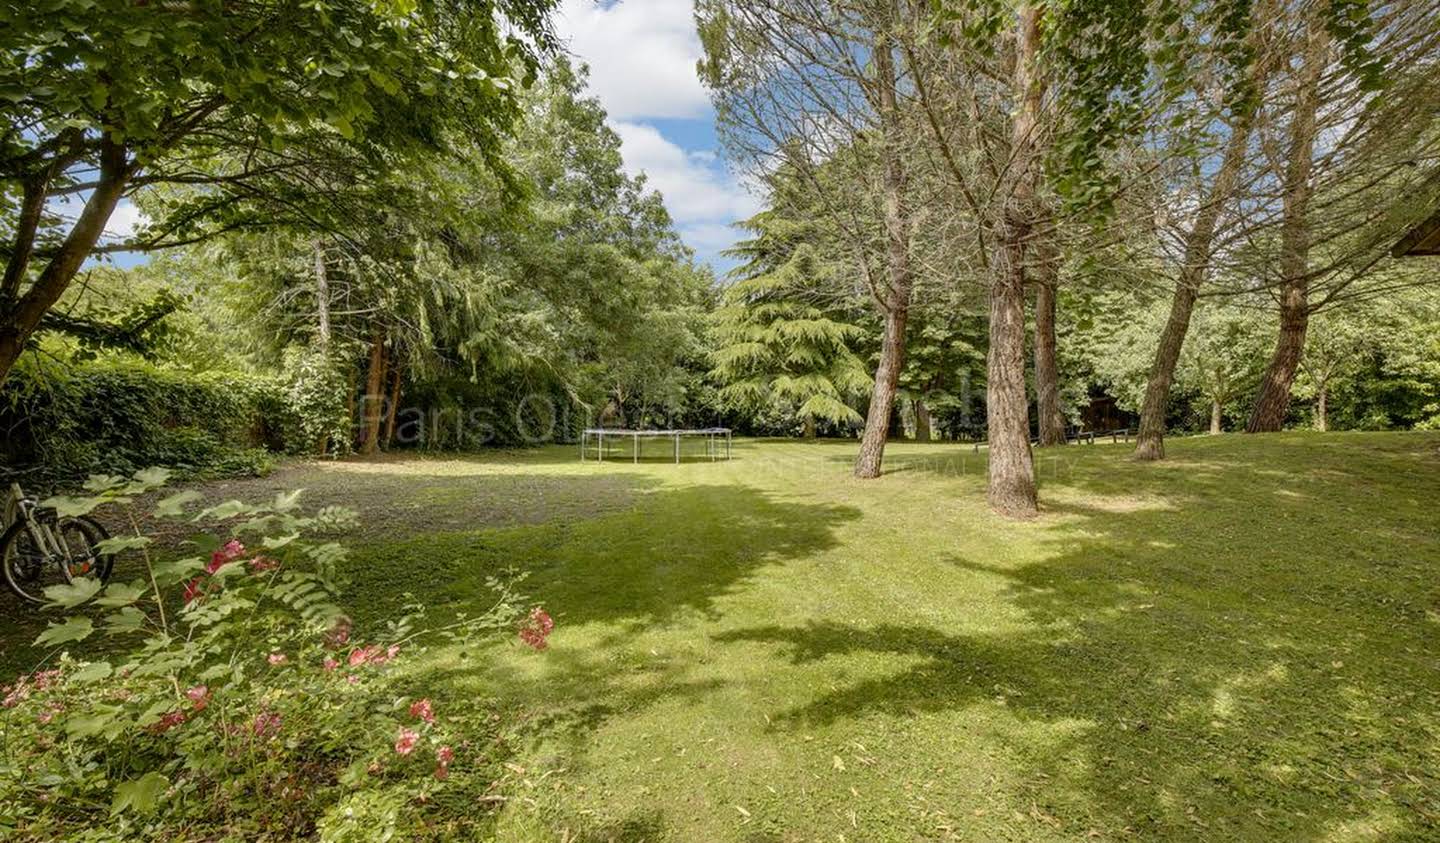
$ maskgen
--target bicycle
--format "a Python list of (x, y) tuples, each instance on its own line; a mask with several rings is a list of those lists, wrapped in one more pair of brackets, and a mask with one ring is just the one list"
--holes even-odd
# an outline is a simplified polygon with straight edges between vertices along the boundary
[(54, 508), (40, 506), (37, 499), (26, 496), (18, 483), (12, 482), (3, 512), (6, 524), (0, 543), (0, 564), (6, 584), (21, 599), (32, 602), (45, 602), (44, 589), (54, 585), (68, 584), (78, 577), (93, 577), (107, 583), (113, 569), (114, 555), (99, 552), (96, 546), (109, 537), (108, 531), (97, 521), (87, 516), (59, 516)]

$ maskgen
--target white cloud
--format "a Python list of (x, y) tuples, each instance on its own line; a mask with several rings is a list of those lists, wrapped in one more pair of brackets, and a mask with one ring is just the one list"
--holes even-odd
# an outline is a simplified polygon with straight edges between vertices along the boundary
[(682, 227), (679, 231), (682, 240), (699, 254), (707, 259), (719, 274), (723, 274), (735, 261), (719, 254), (725, 250), (731, 248), (739, 240), (746, 239), (749, 235), (729, 224), (713, 223), (700, 223), (694, 225)]
[[(141, 210), (128, 198), (122, 198), (112, 213), (104, 228), (102, 242), (116, 242), (128, 239), (148, 220)], [(88, 191), (77, 194), (69, 194), (52, 199), (47, 202), (47, 211), (64, 221), (66, 229), (77, 220), (89, 198)]]
[(653, 127), (644, 124), (616, 121), (611, 124), (622, 140), (622, 153), (627, 171), (633, 174), (645, 173), (649, 187), (660, 192), (671, 215), (683, 227), (702, 222), (728, 223), (751, 216), (761, 208), (759, 200), (748, 192), (725, 170), (716, 163), (714, 154), (707, 151), (688, 152), (665, 138)]
[(660, 192), (683, 240), (704, 260), (715, 261), (715, 254), (734, 243), (739, 235), (729, 224), (753, 215), (762, 205), (727, 168), (714, 149), (684, 149), (647, 122), (654, 119), (713, 120), (708, 95), (696, 76), (695, 66), (702, 53), (689, 0), (620, 0), (603, 4), (590, 0), (564, 0), (557, 18), (558, 32), (578, 59), (590, 65), (589, 91), (599, 99), (621, 141), (625, 168), (631, 175), (645, 174), (649, 188)]
[(710, 107), (709, 99), (696, 74), (695, 66), (702, 53), (689, 0), (625, 0), (603, 5), (591, 0), (565, 0), (556, 19), (558, 33), (576, 55), (591, 66), (590, 88), (600, 98), (612, 118), (620, 120), (640, 118), (694, 118), (706, 116)]
[(148, 220), (141, 210), (130, 199), (122, 199), (117, 205), (105, 227), (105, 236), (119, 240), (129, 239)]

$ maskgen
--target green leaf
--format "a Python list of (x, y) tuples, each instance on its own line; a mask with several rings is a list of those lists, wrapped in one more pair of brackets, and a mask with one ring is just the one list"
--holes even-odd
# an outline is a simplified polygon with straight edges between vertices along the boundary
[(105, 501), (101, 498), (94, 497), (53, 496), (41, 501), (41, 505), (47, 507), (53, 507), (60, 517), (69, 517), (88, 514)]
[(112, 583), (105, 590), (104, 594), (96, 600), (97, 606), (114, 607), (126, 606), (134, 603), (144, 595), (145, 589), (139, 584)]
[(139, 610), (129, 605), (118, 612), (107, 615), (104, 619), (108, 631), (113, 634), (140, 631), (143, 627), (146, 616)]
[(294, 533), (287, 536), (275, 537), (266, 537), (262, 542), (263, 547), (271, 550), (280, 548), (296, 540), (300, 537), (300, 533)]
[(150, 467), (134, 473), (133, 477), (136, 482), (152, 489), (165, 485), (173, 474), (169, 469), (158, 467)]
[(132, 809), (141, 814), (146, 814), (154, 810), (160, 796), (169, 785), (169, 781), (164, 775), (151, 771), (140, 778), (116, 785), (110, 813), (115, 816), (127, 809)]
[(155, 507), (154, 514), (160, 517), (176, 517), (184, 514), (184, 506), (202, 497), (198, 491), (188, 490), (167, 497), (159, 501)]
[(154, 573), (157, 582), (161, 585), (173, 585), (203, 570), (205, 563), (200, 557), (188, 557), (156, 565)]
[(272, 504), (273, 510), (277, 512), (287, 512), (296, 508), (303, 489), (296, 489), (289, 492), (283, 492), (277, 493)]
[(352, 125), (348, 119), (344, 116), (336, 115), (327, 121), (347, 140), (354, 138), (354, 130)]
[(52, 623), (35, 640), (34, 645), (39, 646), (51, 646), (73, 641), (79, 641), (88, 637), (93, 631), (93, 624), (89, 618), (81, 617), (75, 617), (58, 624)]
[(66, 734), (71, 737), (91, 737), (113, 732), (115, 727), (119, 722), (117, 716), (121, 710), (119, 706), (107, 704), (94, 704), (85, 714), (78, 714), (67, 719), (64, 726)]
[(51, 586), (43, 589), (43, 593), (49, 603), (65, 608), (72, 608), (87, 602), (96, 596), (103, 587), (103, 583), (96, 579), (86, 577), (76, 579), (70, 583)]
[(251, 507), (238, 500), (231, 500), (206, 509), (196, 516), (194, 520), (204, 520), (208, 519), (223, 520), (229, 519), (253, 511)]
[(85, 490), (97, 493), (101, 493), (114, 490), (126, 484), (126, 478), (112, 475), (89, 475), (83, 486)]
[(145, 536), (121, 536), (104, 539), (96, 545), (96, 550), (102, 554), (109, 555), (118, 553), (128, 550), (144, 547), (152, 543), (152, 539)]
[(86, 684), (107, 678), (114, 672), (110, 662), (95, 662), (84, 666), (73, 673), (69, 677), (69, 681), (81, 684)]

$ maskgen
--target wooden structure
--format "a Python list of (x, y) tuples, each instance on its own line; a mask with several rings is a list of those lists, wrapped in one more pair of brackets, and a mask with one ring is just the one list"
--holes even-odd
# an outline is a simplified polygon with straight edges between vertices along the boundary
[(607, 441), (612, 444), (629, 439), (633, 447), (632, 461), (638, 463), (641, 451), (641, 442), (646, 439), (670, 439), (673, 443), (674, 462), (678, 464), (681, 460), (681, 439), (687, 437), (703, 437), (706, 442), (706, 453), (711, 460), (722, 459), (729, 460), (731, 456), (732, 432), (730, 428), (718, 427), (697, 429), (645, 430), (603, 428), (586, 428), (582, 433), (580, 448), (581, 462), (586, 461), (588, 453), (593, 444), (597, 460), (603, 463), (606, 453)]
[(1392, 255), (1396, 257), (1413, 256), (1429, 256), (1440, 255), (1440, 210), (1410, 230), (1392, 249)]

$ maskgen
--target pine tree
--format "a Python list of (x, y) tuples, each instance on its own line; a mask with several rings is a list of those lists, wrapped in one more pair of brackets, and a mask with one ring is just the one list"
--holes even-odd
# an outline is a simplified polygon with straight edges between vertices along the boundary
[(728, 289), (714, 319), (713, 377), (722, 384), (721, 397), (735, 404), (755, 406), (774, 401), (801, 421), (807, 436), (813, 436), (817, 420), (841, 425), (858, 425), (864, 420), (849, 402), (864, 394), (871, 384), (863, 361), (852, 348), (866, 334), (860, 327), (844, 320), (844, 308), (833, 303), (834, 275), (840, 268), (824, 260), (808, 237), (809, 225), (788, 219), (779, 210), (766, 210), (742, 224), (756, 235), (727, 252), (746, 261), (732, 273), (738, 279)]

